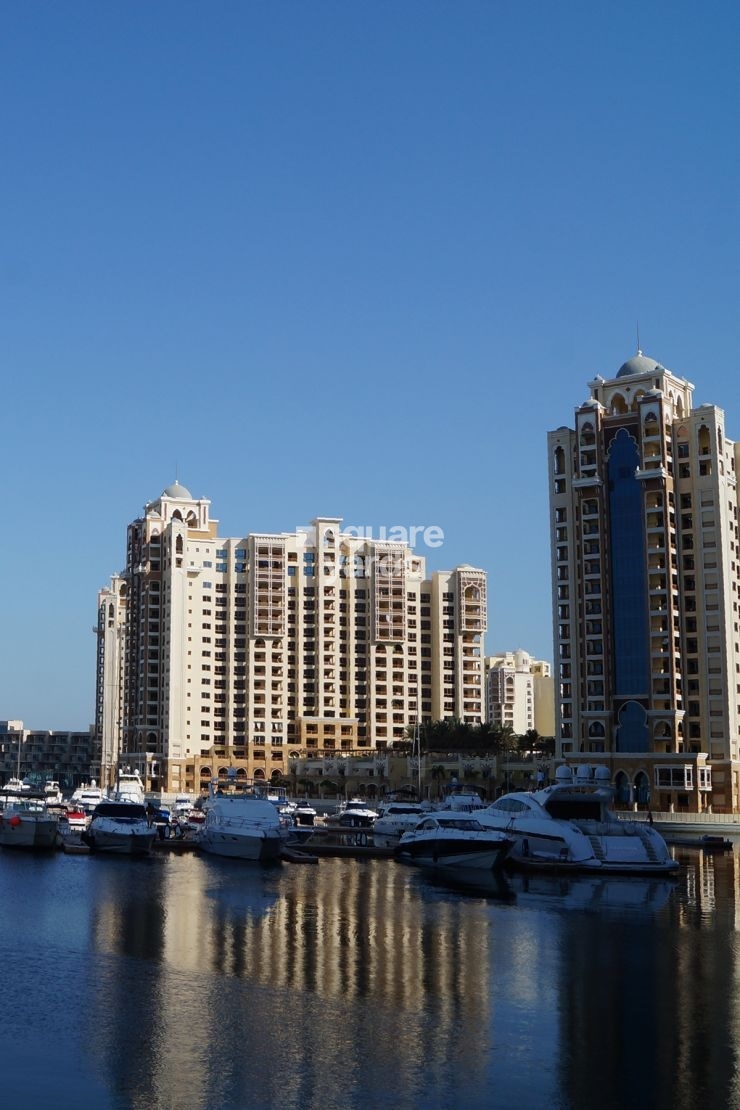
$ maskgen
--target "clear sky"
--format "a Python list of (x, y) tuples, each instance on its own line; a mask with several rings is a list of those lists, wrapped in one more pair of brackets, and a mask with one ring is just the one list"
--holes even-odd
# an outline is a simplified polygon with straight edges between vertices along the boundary
[(124, 565), (126, 525), (177, 476), (196, 495), (210, 498), (223, 535), (292, 530), (322, 513), (365, 527), (437, 525), (445, 532), (441, 548), (417, 547), (434, 570), (469, 562), (489, 573), (489, 652), (523, 647), (539, 658), (552, 659), (546, 433), (572, 419), (595, 373), (611, 376), (635, 350), (637, 321), (643, 350), (696, 385), (695, 400), (724, 406), (729, 437), (740, 438), (738, 271), (740, 262), (739, 5), (728, 2), (553, 0), (308, 0), (0, 2), (0, 336), (4, 518), (0, 558), (0, 715), (36, 728), (86, 729), (94, 718), (96, 592)]

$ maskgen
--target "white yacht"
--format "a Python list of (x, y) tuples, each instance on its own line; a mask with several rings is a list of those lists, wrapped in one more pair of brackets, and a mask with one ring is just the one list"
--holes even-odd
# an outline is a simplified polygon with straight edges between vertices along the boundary
[(49, 812), (42, 798), (18, 798), (7, 801), (0, 817), (0, 845), (4, 848), (20, 848), (46, 850), (56, 847), (58, 828), (58, 818)]
[(92, 814), (99, 803), (107, 799), (103, 790), (94, 781), (89, 784), (85, 784), (77, 788), (73, 793), (70, 802), (73, 807), (78, 807), (82, 809), (88, 814)]
[(52, 780), (47, 780), (44, 784), (43, 791), (45, 803), (48, 807), (63, 807), (64, 801), (59, 782)]
[(612, 809), (613, 794), (608, 767), (600, 766), (579, 766), (575, 778), (568, 766), (557, 768), (555, 784), (535, 792), (512, 792), (504, 795), (485, 809), (477, 811), (476, 816), (485, 827), (505, 832), (514, 842), (508, 858), (512, 865), (532, 869), (634, 874), (669, 873), (679, 869), (662, 836), (650, 824), (619, 819)]
[(429, 813), (429, 805), (417, 802), (396, 800), (382, 803), (378, 809), (378, 814), (373, 825), (373, 843), (379, 846), (393, 846), (398, 842), (402, 834), (415, 828), (419, 821)]
[(121, 802), (129, 802), (143, 805), (145, 802), (145, 790), (144, 785), (138, 772), (128, 770), (119, 772), (115, 793), (115, 800)]
[(373, 826), (377, 816), (377, 811), (369, 807), (365, 801), (358, 797), (354, 797), (340, 804), (337, 814), (326, 823), (353, 828), (369, 828)]
[(414, 830), (403, 833), (394, 852), (400, 861), (431, 869), (464, 868), (467, 872), (474, 868), (488, 872), (501, 866), (511, 845), (511, 841), (505, 833), (486, 828), (472, 815), (439, 810), (428, 814), (418, 822)]
[(282, 821), (276, 805), (267, 799), (264, 792), (246, 786), (240, 790), (233, 782), (224, 788), (212, 782), (209, 797), (204, 805), (205, 821), (196, 833), (197, 846), (207, 853), (256, 862), (274, 861), (280, 858), (288, 833), (288, 826)]
[(153, 843), (157, 835), (157, 828), (149, 822), (145, 807), (134, 802), (109, 801), (101, 801), (95, 808), (87, 828), (81, 835), (82, 840), (90, 847), (90, 851), (130, 855), (147, 855), (151, 851)]

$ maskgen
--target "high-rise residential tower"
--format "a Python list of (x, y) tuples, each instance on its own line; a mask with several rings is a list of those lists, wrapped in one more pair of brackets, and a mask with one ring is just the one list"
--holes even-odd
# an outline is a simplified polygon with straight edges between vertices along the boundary
[(525, 650), (517, 650), (486, 657), (485, 664), (487, 708), (487, 718), (490, 723), (511, 729), (515, 735), (523, 736), (531, 730), (544, 737), (552, 737), (554, 733), (553, 686), (550, 663), (540, 660), (534, 660)]
[(559, 428), (548, 435), (554, 639), (557, 673), (556, 722), (560, 756), (571, 761), (607, 762), (621, 802), (641, 802), (661, 809), (733, 811), (739, 809), (740, 641), (738, 610), (740, 563), (736, 469), (739, 448), (726, 436), (724, 411), (709, 403), (693, 408), (693, 385), (639, 352), (608, 379), (597, 375), (589, 384), (591, 398), (575, 409), (575, 428)]
[(194, 498), (181, 484), (173, 483), (129, 525), (125, 568), (98, 597), (97, 725), (102, 751), (102, 779), (111, 781), (119, 765), (137, 766), (152, 790), (191, 790), (199, 786), (199, 777), (225, 760), (247, 777), (270, 778), (287, 772), (290, 755), (384, 749), (404, 739), (411, 724), (448, 716), (478, 723), (484, 719), (483, 660), (487, 584), (485, 572), (467, 566), (426, 575), (425, 560), (404, 543), (375, 540), (356, 528), (342, 531), (340, 518), (322, 517), (293, 533), (221, 538), (208, 500)]

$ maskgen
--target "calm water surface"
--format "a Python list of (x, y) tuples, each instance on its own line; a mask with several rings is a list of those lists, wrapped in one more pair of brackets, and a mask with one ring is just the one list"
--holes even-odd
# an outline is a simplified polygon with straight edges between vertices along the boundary
[(3, 1104), (16, 1109), (201, 1108), (279, 1107), (283, 1110), (465, 1107), (592, 1109), (740, 1107), (739, 857), (682, 849), (677, 881), (513, 879), (507, 889), (436, 883), (391, 861), (322, 860), (318, 866), (286, 865), (269, 870), (192, 855), (159, 855), (147, 860), (0, 852), (0, 1057)]

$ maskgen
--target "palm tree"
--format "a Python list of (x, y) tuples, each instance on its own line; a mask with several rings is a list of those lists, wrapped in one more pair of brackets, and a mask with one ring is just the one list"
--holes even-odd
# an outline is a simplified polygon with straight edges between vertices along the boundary
[(443, 764), (436, 764), (431, 767), (430, 773), (432, 780), (437, 784), (437, 797), (441, 799), (442, 795), (441, 783), (446, 778), (446, 770)]

